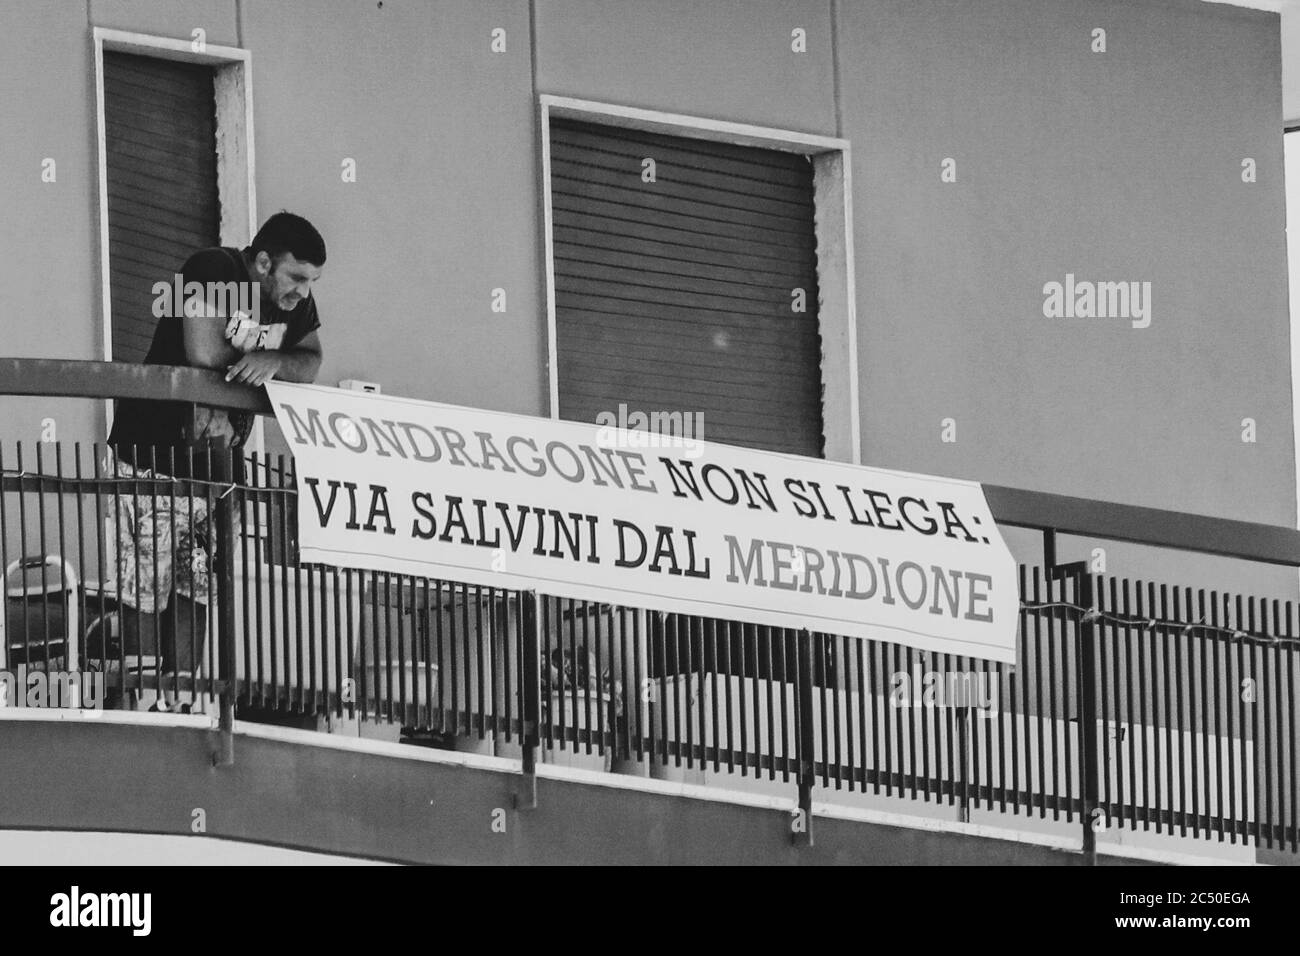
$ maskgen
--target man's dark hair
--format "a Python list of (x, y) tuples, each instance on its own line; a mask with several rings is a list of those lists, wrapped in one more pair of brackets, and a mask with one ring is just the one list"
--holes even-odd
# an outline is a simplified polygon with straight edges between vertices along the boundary
[(319, 267), (324, 265), (326, 258), (325, 242), (314, 226), (305, 218), (286, 211), (281, 211), (269, 217), (260, 229), (250, 245), (251, 254), (255, 257), (261, 251), (266, 251), (273, 261), (283, 253), (289, 252), (297, 259)]

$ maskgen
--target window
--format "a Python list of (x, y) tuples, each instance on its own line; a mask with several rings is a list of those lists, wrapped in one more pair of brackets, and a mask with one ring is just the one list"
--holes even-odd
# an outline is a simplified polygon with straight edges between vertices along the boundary
[(546, 96), (542, 97), (552, 416), (591, 422), (602, 413), (667, 417), (694, 438), (854, 462), (858, 453), (847, 147), (842, 141)]
[(192, 251), (210, 245), (244, 246), (250, 240), (255, 221), (251, 94), (247, 85), (248, 51), (206, 44), (199, 51), (188, 41), (96, 28), (94, 38), (99, 156), (99, 196), (104, 358), (119, 361), (139, 361), (146, 355), (157, 321), (152, 312), (154, 282), (170, 280)]
[(152, 307), (155, 282), (169, 283), (192, 251), (219, 244), (213, 69), (205, 66), (106, 50), (103, 56), (104, 116), (109, 237), (109, 285), (111, 302), (110, 359), (135, 363), (144, 360), (159, 320)]

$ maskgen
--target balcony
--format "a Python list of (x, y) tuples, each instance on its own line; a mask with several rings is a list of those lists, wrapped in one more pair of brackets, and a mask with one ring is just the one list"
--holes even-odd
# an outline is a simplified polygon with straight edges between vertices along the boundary
[[(1043, 533), (1043, 566), (1019, 568), (1021, 605), (1016, 664), (1006, 665), (809, 630), (779, 628), (297, 560), (294, 462), (213, 451), (207, 481), (171, 479), (175, 462), (123, 477), (106, 466), (105, 448), (93, 444), (0, 444), (0, 561), (6, 570), (1, 670), (10, 675), (7, 717), (0, 727), (22, 754), (60, 752), (77, 767), (120, 765), (104, 744), (167, 764), (166, 734), (202, 730), (217, 774), (260, 771), (268, 788), (279, 769), (296, 778), (281, 800), (338, 809), (359, 784), (328, 783), (346, 771), (409, 798), (424, 767), (439, 766), (441, 787), (476, 807), (501, 804), (508, 789), (513, 812), (540, 813), (551, 799), (601, 809), (611, 833), (661, 825), (656, 800), (670, 799), (685, 826), (732, 826), (759, 813), (774, 848), (822, 852), (840, 840), (851, 846), (853, 823), (953, 834), (972, 859), (991, 860), (1019, 845), (1089, 863), (1142, 850), (1239, 862), (1294, 862), (1299, 845), (1295, 689), (1300, 657), (1293, 603), (1096, 574), (1055, 560), (1057, 534), (1082, 534), (1300, 567), (1300, 533), (1289, 530), (993, 487), (985, 488), (997, 521)], [(179, 400), (265, 413), (265, 398), (197, 370), (0, 359), (0, 394)], [(191, 565), (209, 598), (135, 613), (118, 599), (143, 580), (177, 575), (177, 515), (208, 514), (207, 560)], [(0, 808), (0, 827), (29, 824), (60, 778), (47, 768), (26, 783), (30, 810)], [(423, 860), (375, 822), (369, 837), (353, 836), (348, 853)], [(117, 545), (149, 514), (159, 546), (133, 564)], [(206, 778), (197, 771), (158, 777), (199, 806)], [(269, 810), (260, 839), (290, 843), (291, 811)], [(89, 737), (72, 740), (50, 728), (55, 714), (83, 719)], [(318, 744), (345, 755), (333, 764), (316, 756)], [(150, 829), (148, 821), (131, 816), (122, 829)], [(402, 753), (401, 770), (379, 764)]]

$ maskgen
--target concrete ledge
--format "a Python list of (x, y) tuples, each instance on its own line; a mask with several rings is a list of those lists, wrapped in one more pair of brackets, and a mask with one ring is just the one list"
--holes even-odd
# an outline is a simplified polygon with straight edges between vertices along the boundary
[[(536, 809), (514, 809), (521, 767), (515, 760), (238, 722), (234, 766), (212, 766), (213, 719), (203, 715), (48, 712), (0, 722), (0, 829), (88, 831), (217, 838), (369, 860), (446, 864), (718, 864), (1079, 865), (1083, 860), (1071, 840), (823, 803), (815, 804), (814, 847), (797, 846), (791, 825), (794, 794), (776, 797), (539, 763)], [(1121, 865), (1169, 861), (1136, 853), (1106, 861)]]

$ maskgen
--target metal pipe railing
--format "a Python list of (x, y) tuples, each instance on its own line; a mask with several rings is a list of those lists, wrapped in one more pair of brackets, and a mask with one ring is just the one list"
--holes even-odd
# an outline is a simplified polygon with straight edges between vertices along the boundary
[[(990, 484), (983, 485), (993, 515), (998, 524), (1209, 554), (1263, 563), (1300, 567), (1300, 531), (1293, 528), (1076, 497)], [(272, 410), (263, 390), (229, 383), (216, 371), (192, 368), (59, 359), (0, 358), (0, 395), (117, 399), (130, 398), (175, 401), (267, 414)]]

